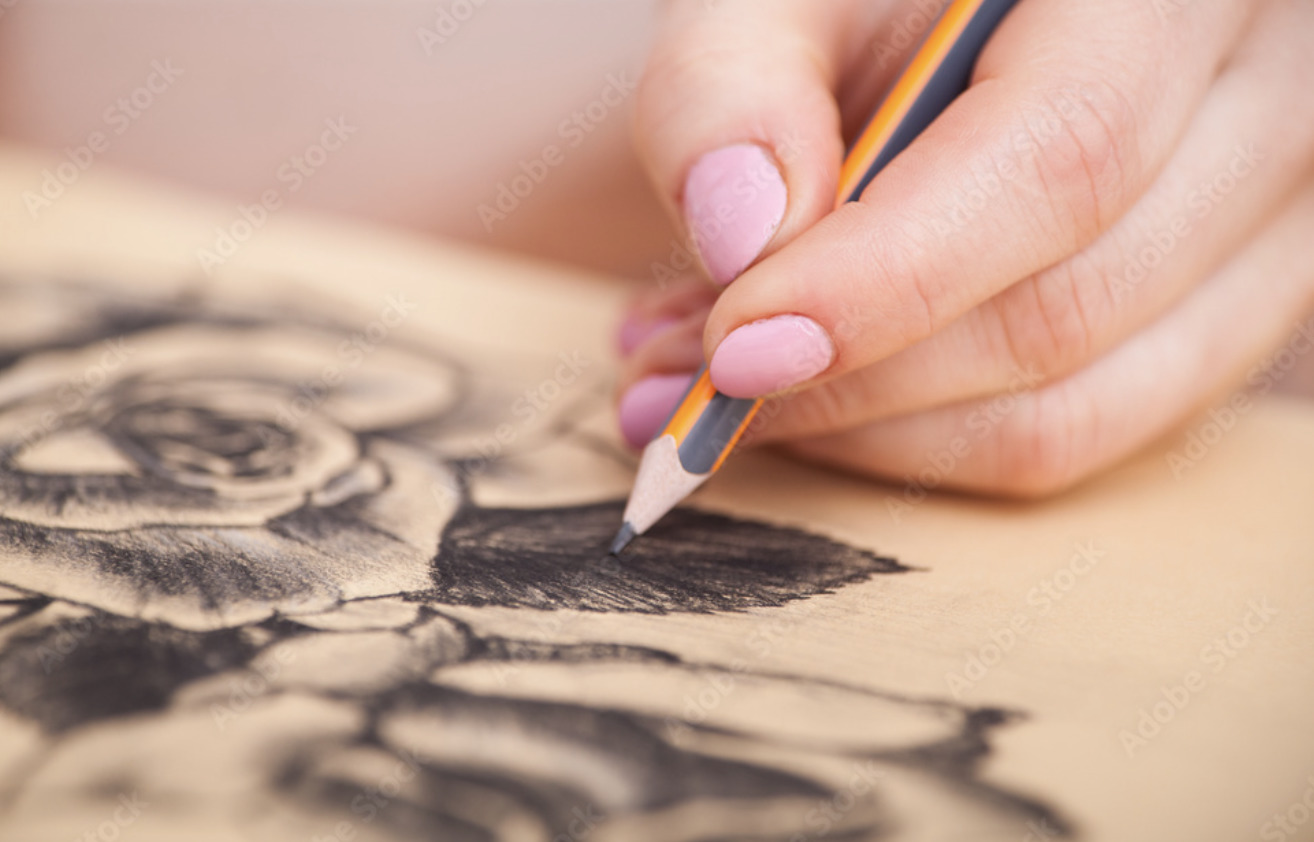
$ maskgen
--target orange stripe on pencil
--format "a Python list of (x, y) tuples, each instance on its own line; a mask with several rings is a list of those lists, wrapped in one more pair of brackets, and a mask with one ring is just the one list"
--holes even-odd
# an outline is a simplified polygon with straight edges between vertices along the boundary
[[(850, 149), (842, 165), (837, 192), (837, 205), (857, 200), (872, 178), (916, 137), (966, 88), (974, 62), (994, 29), (1017, 0), (954, 0), (938, 19)], [(762, 405), (762, 399), (732, 399), (716, 390), (704, 365), (662, 429), (645, 448), (621, 527), (610, 549), (618, 555), (636, 536), (642, 534), (720, 468)]]
[(965, 0), (952, 4), (946, 9), (852, 146), (842, 165), (837, 193), (837, 204), (856, 200), (867, 183), (899, 149), (893, 149), (891, 142), (897, 129), (904, 124), (913, 106), (926, 90), (938, 70), (960, 42), (964, 32), (985, 3), (985, 0)]

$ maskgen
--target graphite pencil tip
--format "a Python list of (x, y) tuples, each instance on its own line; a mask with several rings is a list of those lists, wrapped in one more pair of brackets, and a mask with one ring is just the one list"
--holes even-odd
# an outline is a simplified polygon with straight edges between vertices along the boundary
[(631, 541), (635, 538), (636, 534), (634, 527), (629, 521), (625, 521), (616, 536), (611, 545), (610, 552), (613, 555), (618, 556)]

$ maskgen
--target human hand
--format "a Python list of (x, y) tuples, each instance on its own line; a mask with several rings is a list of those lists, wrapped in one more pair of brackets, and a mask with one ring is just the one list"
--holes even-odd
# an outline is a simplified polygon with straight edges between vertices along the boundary
[(682, 280), (641, 296), (624, 331), (631, 353), (622, 379), (621, 428), (637, 446), (663, 423), (689, 374), (707, 357), (716, 388), (739, 398), (791, 391), (753, 438), (859, 473), (898, 479), (937, 476), (936, 486), (1030, 496), (1062, 489), (1144, 445), (1235, 384), (1314, 307), (1314, 56), (1314, 4), (1292, 0), (1196, 3), (1189, 0), (1022, 0), (999, 27), (978, 61), (970, 89), (873, 180), (859, 201), (832, 210), (842, 151), (903, 64), (928, 20), (944, 3), (781, 0), (673, 0), (640, 88), (636, 142), (658, 193), (693, 242), (711, 279), (731, 284), (718, 296), (698, 281)]

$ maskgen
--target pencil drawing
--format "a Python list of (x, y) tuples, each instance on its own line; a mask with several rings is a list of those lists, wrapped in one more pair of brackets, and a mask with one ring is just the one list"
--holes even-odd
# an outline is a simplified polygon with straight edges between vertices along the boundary
[[(155, 298), (103, 285), (28, 281), (0, 285), (0, 309), (22, 326), (0, 341), (0, 743), (0, 831), (19, 839), (52, 811), (92, 816), (129, 790), (171, 805), (178, 828), (207, 815), (237, 816), (249, 838), (342, 838), (342, 827), (380, 839), (494, 840), (579, 838), (583, 827), (596, 839), (765, 839), (1022, 838), (1030, 825), (1062, 839), (1076, 832), (1054, 806), (985, 779), (994, 731), (1022, 723), (1023, 714), (901, 692), (893, 675), (887, 688), (709, 658), (679, 625), (658, 645), (609, 638), (589, 619), (620, 615), (714, 619), (777, 612), (910, 569), (900, 562), (799, 528), (681, 508), (617, 560), (606, 553), (623, 505), (614, 493), (511, 505), (561, 447), (623, 476), (632, 463), (588, 427), (601, 393), (587, 386), (556, 408), (552, 422), (489, 457), (469, 442), (495, 424), (507, 371), (489, 372), (456, 354), (304, 305), (246, 308), (201, 293)], [(688, 701), (711, 687), (721, 695), (691, 711)]]

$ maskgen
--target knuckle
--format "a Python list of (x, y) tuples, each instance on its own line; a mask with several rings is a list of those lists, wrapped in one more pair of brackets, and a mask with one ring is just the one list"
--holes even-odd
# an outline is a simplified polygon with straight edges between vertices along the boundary
[(767, 429), (769, 438), (778, 438), (820, 435), (842, 429), (852, 425), (852, 419), (861, 412), (861, 399), (853, 389), (843, 388), (843, 384), (825, 383), (796, 394), (781, 396), (782, 405), (778, 415), (772, 419)]
[(834, 219), (847, 221), (846, 240), (863, 244), (854, 256), (860, 260), (851, 274), (855, 284), (842, 292), (851, 301), (871, 300), (873, 294), (879, 294), (882, 304), (881, 331), (894, 331), (904, 347), (936, 333), (959, 315), (956, 309), (962, 290), (957, 278), (950, 278), (930, 270), (923, 254), (933, 235), (929, 224), (917, 219), (891, 220), (865, 199), (845, 204), (831, 214)]
[(1035, 364), (1047, 378), (1066, 373), (1088, 359), (1100, 343), (1107, 286), (1101, 269), (1080, 253), (1045, 272), (1022, 281), (995, 300), (1007, 354), (1018, 369)]
[(1000, 428), (997, 439), (996, 486), (1005, 493), (1021, 498), (1038, 498), (1056, 493), (1069, 487), (1089, 472), (1093, 462), (1097, 418), (1094, 405), (1072, 385), (1060, 385), (1027, 395), (1020, 403), (1019, 411)]
[[(945, 312), (945, 308), (939, 303), (945, 299), (940, 286), (929, 279), (926, 274), (911, 267), (901, 275), (905, 280), (908, 293), (908, 307), (911, 314), (919, 316), (923, 327), (920, 333), (913, 333), (910, 337), (919, 340), (932, 336), (951, 321), (954, 314)], [(916, 325), (918, 321), (910, 318), (909, 323)]]
[(1056, 234), (1062, 234), (1077, 247), (1088, 242), (1112, 222), (1121, 198), (1126, 194), (1128, 174), (1137, 152), (1138, 118), (1130, 99), (1109, 81), (1066, 80), (1047, 87), (1025, 119), (1027, 135), (1034, 150), (1034, 166), (1048, 219), (1042, 221)]
[(709, 81), (724, 75), (734, 64), (735, 48), (728, 44), (709, 43), (704, 38), (672, 38), (654, 48), (637, 86), (635, 120), (639, 132), (657, 132), (672, 125), (672, 120), (688, 107), (692, 94), (705, 88)]

